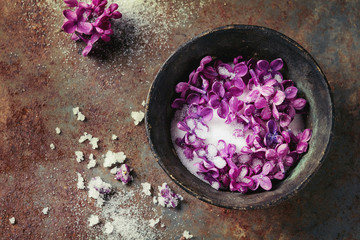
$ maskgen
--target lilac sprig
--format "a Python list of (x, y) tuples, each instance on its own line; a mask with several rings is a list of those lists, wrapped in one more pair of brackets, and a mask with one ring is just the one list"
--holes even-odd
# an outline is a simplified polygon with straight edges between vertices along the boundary
[(64, 24), (62, 25), (62, 29), (67, 33), (72, 34), (72, 40), (76, 41), (80, 40), (85, 42), (87, 45), (82, 52), (83, 56), (87, 56), (91, 50), (95, 42), (97, 42), (100, 38), (106, 42), (110, 41), (110, 37), (113, 33), (111, 26), (111, 19), (118, 19), (122, 17), (122, 15), (118, 10), (118, 5), (114, 3), (107, 8), (106, 9), (107, 0), (93, 0), (90, 4), (83, 2), (79, 2), (76, 0), (64, 0), (66, 5), (71, 8), (75, 8), (75, 12), (69, 9), (62, 11), (65, 18)]
[[(237, 57), (229, 64), (219, 60), (213, 61), (212, 56), (206, 56), (200, 62), (200, 66), (190, 74), (188, 82), (182, 82), (178, 83), (175, 90), (180, 95), (172, 102), (172, 107), (180, 111), (185, 109), (183, 118), (177, 125), (178, 129), (184, 132), (184, 137), (175, 139), (175, 144), (181, 148), (188, 161), (192, 161), (195, 157), (202, 160), (195, 164), (198, 175), (216, 189), (222, 189), (244, 193), (256, 190), (260, 187), (265, 190), (272, 190), (272, 179), (280, 180), (284, 179), (288, 171), (308, 149), (308, 145), (312, 132), (309, 128), (295, 135), (290, 126), (296, 114), (302, 114), (307, 103), (305, 99), (298, 97), (298, 91), (292, 80), (285, 80), (281, 71), (284, 65), (283, 59), (279, 58), (269, 62), (265, 60), (256, 61), (252, 59), (245, 61), (241, 56)], [(219, 140), (218, 146), (206, 145), (205, 142), (209, 129), (207, 125), (215, 113), (224, 120), (224, 124), (241, 124), (244, 129), (235, 129), (234, 136), (245, 139), (246, 145), (240, 149), (230, 142)]]

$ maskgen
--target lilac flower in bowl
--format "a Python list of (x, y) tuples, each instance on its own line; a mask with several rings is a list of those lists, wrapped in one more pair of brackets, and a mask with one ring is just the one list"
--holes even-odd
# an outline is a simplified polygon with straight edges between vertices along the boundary
[[(166, 62), (158, 73), (150, 89), (147, 101), (148, 105), (145, 119), (149, 142), (157, 161), (173, 181), (199, 199), (218, 206), (236, 209), (264, 208), (282, 202), (295, 194), (307, 183), (320, 167), (328, 150), (332, 134), (333, 122), (332, 102), (327, 82), (317, 63), (304, 49), (291, 39), (273, 30), (257, 26), (233, 25), (209, 31), (191, 40), (176, 51)], [(197, 132), (182, 120), (180, 124), (172, 124), (175, 114), (179, 116), (189, 114), (195, 122), (194, 126), (202, 126), (203, 137), (193, 137)], [(293, 122), (300, 116), (304, 125), (301, 131), (294, 131)], [(223, 121), (234, 129), (232, 134), (225, 133), (226, 128), (222, 125), (210, 125), (217, 121)], [(207, 148), (210, 141), (219, 137), (227, 138), (220, 144), (212, 143), (215, 147)], [(172, 132), (182, 130), (183, 137), (173, 140)], [(183, 163), (181, 155), (187, 155), (187, 161)], [(231, 141), (236, 141), (239, 147), (234, 148)], [(190, 110), (183, 111), (188, 105)]]

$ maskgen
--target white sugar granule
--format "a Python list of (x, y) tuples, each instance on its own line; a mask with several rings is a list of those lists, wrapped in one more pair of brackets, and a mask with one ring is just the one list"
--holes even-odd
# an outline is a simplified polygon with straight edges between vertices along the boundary
[(149, 220), (144, 219), (144, 216), (147, 216), (153, 213), (153, 208), (147, 206), (141, 202), (138, 202), (133, 200), (137, 195), (142, 194), (140, 190), (128, 190), (121, 190), (113, 195), (111, 197), (106, 203), (101, 210), (102, 212), (102, 217), (106, 222), (110, 222), (114, 228), (112, 234), (108, 235), (104, 232), (104, 238), (111, 240), (123, 239), (124, 240), (136, 240), (159, 239), (159, 233), (157, 229), (149, 227)]
[(77, 184), (77, 188), (80, 189), (85, 189), (84, 180), (84, 179), (80, 173), (77, 173), (78, 179)]
[(111, 234), (113, 232), (114, 228), (114, 226), (109, 222), (107, 222), (104, 226), (104, 233), (109, 234)]
[(72, 109), (74, 115), (77, 115), (79, 112), (79, 107), (76, 107)]
[(134, 124), (137, 125), (143, 120), (145, 115), (144, 112), (140, 111), (136, 112), (131, 112), (131, 116), (134, 120)]
[(55, 149), (55, 146), (52, 142), (50, 145), (50, 149), (53, 150)]
[(190, 234), (189, 231), (185, 230), (183, 233), (183, 237), (185, 237), (185, 239), (189, 239), (193, 238), (193, 235)]
[(16, 222), (16, 221), (15, 217), (11, 217), (9, 220), (9, 221), (13, 226)]
[(49, 211), (49, 207), (45, 207), (42, 211), (43, 214), (47, 215)]
[(87, 164), (87, 168), (90, 169), (95, 167), (96, 165), (97, 164), (95, 158), (94, 160), (94, 156), (95, 155), (91, 154), (89, 156), (89, 163)]
[(88, 220), (89, 224), (90, 227), (94, 226), (100, 223), (99, 217), (96, 215), (91, 215)]
[(117, 140), (118, 138), (118, 136), (114, 134), (112, 134), (111, 139), (113, 140)]
[(91, 146), (92, 144), (92, 149), (97, 149), (98, 147), (99, 138), (94, 137), (94, 138), (91, 139), (89, 143), (90, 143)]
[(84, 155), (82, 151), (75, 151), (76, 159), (78, 163), (79, 161), (79, 163), (83, 161), (84, 159)]
[(99, 138), (94, 137), (90, 134), (86, 133), (88, 132), (83, 132), (85, 133), (79, 138), (79, 143), (82, 143), (88, 140), (90, 145), (92, 145), (92, 149), (97, 149), (98, 147)]
[(55, 130), (56, 134), (59, 134), (57, 135), (61, 134), (61, 129), (58, 127), (56, 127)]
[(74, 115), (77, 115), (77, 120), (82, 121), (86, 120), (85, 119), (85, 116), (80, 112), (79, 107), (76, 107), (72, 109)]
[(144, 108), (146, 105), (146, 103), (144, 99), (141, 104)]
[(151, 196), (151, 184), (147, 182), (143, 183), (141, 183), (142, 187), (142, 191), (145, 195), (150, 196)]
[(126, 157), (127, 156), (123, 153), (125, 152), (113, 152), (109, 150), (106, 154), (105, 157), (103, 166), (106, 167), (111, 167), (116, 163), (123, 163), (125, 161)]

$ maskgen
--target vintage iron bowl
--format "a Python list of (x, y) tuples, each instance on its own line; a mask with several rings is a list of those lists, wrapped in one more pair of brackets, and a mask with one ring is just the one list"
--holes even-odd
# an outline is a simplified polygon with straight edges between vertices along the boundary
[[(175, 183), (197, 198), (213, 205), (235, 209), (247, 209), (264, 208), (281, 202), (296, 194), (308, 182), (321, 166), (328, 150), (333, 131), (333, 106), (329, 86), (323, 73), (318, 65), (306, 50), (293, 40), (278, 32), (264, 27), (244, 25), (230, 25), (206, 32), (192, 39), (180, 47), (168, 58), (159, 71), (150, 89), (147, 99), (147, 105), (145, 119), (148, 139), (152, 150), (159, 164)], [(291, 171), (285, 180), (279, 182), (269, 191), (259, 191), (247, 194), (227, 191), (218, 191), (189, 172), (179, 160), (172, 143), (170, 132), (170, 125), (175, 111), (170, 106), (177, 95), (174, 90), (177, 83), (181, 81), (188, 81), (188, 77), (192, 70), (197, 68), (201, 59), (209, 55), (227, 62), (240, 55), (247, 59), (251, 58), (272, 60), (281, 57), (284, 61), (284, 78), (293, 80), (298, 88), (301, 95), (307, 99), (309, 107), (306, 119), (306, 127), (313, 129), (313, 134), (308, 151)]]

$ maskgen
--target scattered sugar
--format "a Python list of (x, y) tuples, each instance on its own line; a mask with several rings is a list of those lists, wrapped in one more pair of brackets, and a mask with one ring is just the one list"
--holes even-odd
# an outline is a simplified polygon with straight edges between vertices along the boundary
[(79, 112), (79, 107), (76, 107), (72, 109), (74, 115), (77, 115), (80, 111)]
[(55, 149), (55, 146), (52, 142), (50, 145), (50, 149), (53, 150)]
[(94, 168), (96, 165), (97, 164), (95, 158), (94, 160), (94, 156), (95, 155), (91, 154), (89, 156), (89, 162), (87, 166), (88, 169)]
[(234, 73), (229, 72), (227, 68), (223, 67), (219, 67), (218, 69), (218, 73), (221, 75), (227, 76), (231, 79), (232, 79), (234, 78), (236, 74)]
[(145, 115), (144, 112), (140, 111), (136, 112), (131, 112), (131, 116), (134, 120), (134, 124), (137, 125), (143, 120)]
[(99, 217), (96, 215), (91, 215), (88, 220), (89, 224), (89, 227), (92, 227), (100, 223)]
[(78, 163), (79, 161), (79, 163), (83, 161), (84, 159), (84, 153), (81, 151), (75, 151), (76, 159)]
[(193, 238), (193, 235), (190, 234), (189, 231), (185, 230), (183, 233), (183, 237), (186, 239), (190, 239)]
[(112, 134), (111, 139), (113, 140), (117, 140), (118, 138), (118, 136), (114, 134)]
[(16, 221), (15, 217), (11, 217), (9, 220), (12, 225), (13, 225), (17, 222)]
[(92, 144), (92, 149), (97, 149), (98, 147), (99, 138), (94, 137), (94, 138), (91, 139), (89, 143), (90, 143), (91, 146)]
[(150, 219), (149, 222), (149, 226), (153, 228), (160, 222), (160, 218), (156, 218), (158, 219)]
[(146, 101), (144, 99), (141, 104), (144, 108), (146, 105)]
[(97, 149), (98, 147), (99, 138), (95, 137), (94, 137), (90, 134), (89, 134), (86, 132), (84, 132), (84, 136), (83, 134), (79, 139), (79, 143), (82, 143), (88, 140), (90, 144), (91, 146), (92, 144), (92, 149)]
[(108, 151), (105, 156), (104, 162), (103, 166), (106, 167), (113, 167), (111, 166), (117, 163), (123, 163), (125, 161), (126, 157), (127, 156), (123, 153), (125, 152), (117, 152)]
[(147, 182), (143, 183), (141, 183), (142, 187), (142, 191), (145, 195), (150, 196), (151, 196), (151, 184)]
[(59, 134), (57, 135), (61, 134), (61, 129), (58, 127), (56, 127), (55, 130), (56, 134)]
[(49, 211), (49, 207), (45, 207), (42, 211), (43, 214), (46, 215), (47, 215)]
[(110, 222), (106, 222), (108, 223), (105, 223), (104, 229), (104, 233), (109, 234), (111, 234), (113, 232), (114, 228), (114, 227)]
[(77, 187), (79, 189), (85, 189), (84, 180), (84, 179), (80, 173), (77, 173), (78, 178)]

